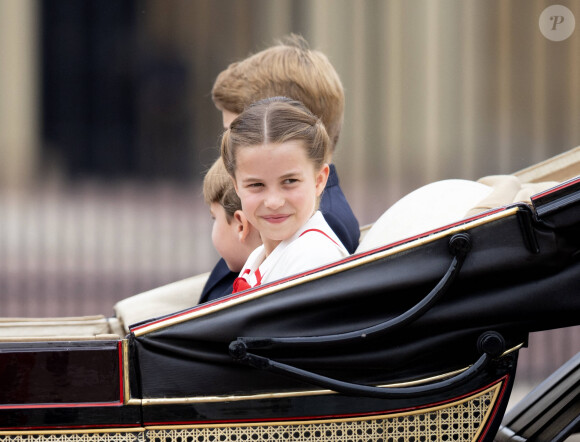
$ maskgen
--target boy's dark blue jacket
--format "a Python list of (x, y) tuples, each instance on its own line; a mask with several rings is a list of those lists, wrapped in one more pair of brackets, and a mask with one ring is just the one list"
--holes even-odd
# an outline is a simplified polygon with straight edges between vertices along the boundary
[[(340, 187), (338, 177), (335, 166), (331, 163), (330, 171), (327, 183), (321, 199), (319, 208), (327, 222), (350, 253), (354, 252), (359, 243), (360, 231), (359, 224)], [(236, 272), (231, 272), (222, 257), (218, 262), (212, 271), (203, 289), (199, 303), (210, 301), (231, 294), (233, 290), (233, 282), (239, 274)]]

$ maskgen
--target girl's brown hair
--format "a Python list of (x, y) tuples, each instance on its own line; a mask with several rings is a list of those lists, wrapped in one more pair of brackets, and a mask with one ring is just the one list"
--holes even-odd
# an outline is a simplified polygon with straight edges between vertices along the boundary
[(317, 171), (324, 165), (328, 152), (330, 141), (324, 126), (320, 119), (310, 112), (301, 102), (284, 97), (272, 97), (257, 102), (251, 105), (232, 122), (229, 129), (224, 132), (221, 144), (221, 155), (225, 168), (230, 175), (235, 178), (236, 162), (236, 154), (239, 147), (257, 146), (267, 144), (279, 144), (289, 141), (302, 141), (307, 153), (308, 158), (312, 161)]

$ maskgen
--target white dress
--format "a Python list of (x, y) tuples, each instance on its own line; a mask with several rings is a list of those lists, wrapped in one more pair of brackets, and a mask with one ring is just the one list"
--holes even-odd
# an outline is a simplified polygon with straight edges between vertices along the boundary
[(317, 211), (291, 238), (283, 241), (266, 257), (263, 244), (251, 253), (234, 285), (234, 292), (236, 292), (304, 272), (347, 257), (349, 253), (332, 230), (325, 220), (321, 212)]

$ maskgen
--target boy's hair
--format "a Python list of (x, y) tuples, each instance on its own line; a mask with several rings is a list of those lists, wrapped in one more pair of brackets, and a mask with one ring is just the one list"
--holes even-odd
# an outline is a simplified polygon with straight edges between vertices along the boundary
[(327, 157), (330, 141), (324, 126), (320, 119), (311, 112), (301, 102), (285, 97), (271, 97), (254, 103), (247, 108), (231, 123), (230, 128), (224, 132), (221, 145), (221, 157), (225, 168), (230, 175), (235, 178), (236, 162), (236, 156), (238, 148), (249, 148), (266, 144), (280, 144), (290, 141), (301, 141), (308, 157), (314, 164), (315, 170), (319, 170), (323, 165)]
[(324, 123), (330, 139), (330, 151), (332, 152), (337, 144), (343, 121), (344, 107), (344, 90), (337, 72), (323, 53), (310, 49), (305, 39), (295, 34), (292, 34), (275, 45), (238, 62), (230, 64), (227, 69), (219, 74), (212, 89), (212, 98), (217, 108), (239, 114), (252, 103), (265, 98), (277, 96), (285, 96), (301, 102)]
[(205, 201), (208, 205), (218, 202), (224, 208), (228, 224), (232, 219), (236, 210), (241, 210), (241, 202), (235, 190), (232, 179), (226, 170), (220, 156), (214, 163), (205, 175), (203, 185), (203, 193)]

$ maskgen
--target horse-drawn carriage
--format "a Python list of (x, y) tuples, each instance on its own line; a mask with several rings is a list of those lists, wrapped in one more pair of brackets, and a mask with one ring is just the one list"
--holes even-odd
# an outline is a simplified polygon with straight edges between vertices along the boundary
[[(0, 440), (277, 441), (419, 441), (562, 440), (580, 428), (579, 374), (577, 357), (505, 415), (520, 349), (526, 346), (529, 332), (579, 325), (580, 321), (580, 154), (579, 148), (513, 175), (488, 178), (477, 183), (456, 180), (434, 183), (407, 196), (389, 210), (366, 233), (356, 254), (341, 261), (198, 306), (193, 297), (204, 283), (205, 274), (123, 300), (115, 306), (117, 316), (46, 319), (5, 319), (0, 322)], [(405, 223), (392, 224), (405, 213)]]

